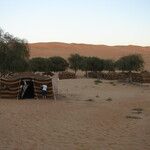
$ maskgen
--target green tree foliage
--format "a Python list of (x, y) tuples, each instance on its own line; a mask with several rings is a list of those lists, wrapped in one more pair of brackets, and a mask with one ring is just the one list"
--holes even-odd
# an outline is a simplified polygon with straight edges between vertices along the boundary
[(45, 72), (54, 71), (52, 72), (65, 71), (67, 69), (68, 65), (67, 61), (64, 58), (57, 56), (56, 57), (44, 58), (39, 57), (33, 58), (29, 61), (30, 70), (35, 72), (37, 71), (41, 72)]
[(123, 71), (131, 71), (129, 72), (134, 71), (139, 71), (143, 69), (144, 65), (144, 61), (141, 55), (136, 54), (134, 55), (130, 55), (122, 57), (116, 62), (116, 68)]
[(49, 69), (48, 63), (49, 63), (48, 59), (46, 58), (37, 57), (35, 58), (30, 59), (29, 64), (31, 72), (32, 71), (37, 72), (35, 71), (43, 72), (47, 72)]
[(28, 44), (27, 41), (19, 39), (19, 38), (14, 37), (8, 33), (4, 33), (2, 29), (0, 29), (0, 72), (6, 73), (7, 72), (15, 72), (24, 71), (26, 70), (28, 66), (29, 50)]
[(89, 71), (93, 71), (97, 72), (98, 71), (102, 71), (104, 68), (104, 61), (101, 59), (97, 57), (88, 57), (87, 62), (87, 67)]
[(86, 78), (87, 77), (88, 67), (89, 69), (88, 64), (88, 57), (82, 56), (81, 57), (81, 62), (80, 69), (83, 71), (85, 71)]
[(68, 68), (69, 64), (68, 63), (64, 58), (57, 56), (53, 57), (50, 57), (48, 60), (48, 65), (49, 71), (59, 72), (60, 71), (64, 71)]
[(71, 70), (72, 68), (75, 72), (75, 75), (76, 73), (80, 68), (81, 70), (82, 58), (79, 54), (71, 54), (71, 55), (68, 59)]
[(103, 61), (104, 66), (104, 70), (109, 71), (114, 71), (115, 69), (115, 62), (114, 61), (110, 59), (107, 59)]
[(81, 56), (80, 61), (79, 69), (83, 71), (88, 71), (88, 57), (85, 56)]

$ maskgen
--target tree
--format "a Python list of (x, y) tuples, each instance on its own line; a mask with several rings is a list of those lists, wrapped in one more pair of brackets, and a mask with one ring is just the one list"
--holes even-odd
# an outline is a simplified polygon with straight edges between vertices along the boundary
[(103, 61), (104, 66), (104, 70), (109, 71), (114, 71), (115, 69), (115, 65), (114, 61), (110, 59), (107, 59)]
[(81, 63), (79, 69), (82, 69), (80, 70), (85, 71), (85, 74), (87, 78), (88, 73), (87, 75), (88, 69), (88, 57), (84, 56), (81, 56)]
[(102, 71), (104, 69), (104, 65), (103, 62), (105, 62), (101, 59), (97, 57), (88, 57), (87, 63), (87, 67), (89, 71), (95, 71), (93, 72)]
[(14, 59), (11, 64), (12, 65), (7, 66), (9, 73), (10, 71), (13, 72), (23, 72), (28, 70), (29, 68), (28, 60), (27, 62), (25, 59), (17, 58), (18, 59)]
[(130, 71), (128, 72), (135, 71), (139, 71), (143, 69), (144, 65), (144, 61), (141, 55), (137, 54), (133, 54), (135, 55), (130, 55), (122, 57), (116, 62), (116, 66), (119, 70), (126, 71)]
[(0, 65), (0, 72), (6, 73), (8, 72), (25, 71), (27, 69), (27, 65), (29, 57), (29, 49), (27, 41), (14, 37), (8, 33), (4, 33), (4, 32), (1, 28), (0, 30)]
[(37, 58), (32, 58), (29, 62), (30, 70), (36, 72), (36, 71), (43, 72), (47, 72), (48, 70), (48, 66), (49, 68), (48, 63), (48, 59), (47, 58), (35, 57)]
[(71, 54), (71, 55), (68, 59), (70, 66), (70, 68), (74, 70), (75, 71), (75, 75), (77, 71), (81, 68), (82, 58), (79, 54)]
[(65, 71), (68, 67), (69, 65), (67, 61), (63, 58), (59, 56), (54, 56), (56, 57), (50, 57), (48, 60), (48, 67), (49, 71), (59, 72), (60, 71)]

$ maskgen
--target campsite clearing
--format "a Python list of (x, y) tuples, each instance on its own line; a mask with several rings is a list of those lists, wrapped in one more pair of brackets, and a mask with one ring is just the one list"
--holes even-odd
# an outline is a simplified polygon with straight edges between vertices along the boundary
[[(141, 85), (123, 84), (116, 81), (112, 81), (117, 85), (114, 86), (108, 81), (103, 80), (102, 84), (95, 85), (94, 79), (72, 79), (68, 80), (59, 80), (59, 91), (60, 95), (56, 101), (52, 100), (14, 100), (0, 99), (0, 149), (5, 150), (13, 149), (20, 150), (24, 149), (31, 150), (47, 150), (51, 149), (58, 150), (87, 150), (91, 149), (96, 150), (104, 149), (121, 150), (139, 150), (143, 149), (146, 150), (150, 149), (150, 132), (149, 128), (150, 124), (150, 85)], [(139, 110), (140, 107), (141, 113), (133, 113), (133, 110)], [(109, 98), (113, 99), (110, 101), (105, 101)], [(132, 116), (129, 118), (126, 116)], [(135, 118), (141, 118), (139, 119), (133, 119)]]

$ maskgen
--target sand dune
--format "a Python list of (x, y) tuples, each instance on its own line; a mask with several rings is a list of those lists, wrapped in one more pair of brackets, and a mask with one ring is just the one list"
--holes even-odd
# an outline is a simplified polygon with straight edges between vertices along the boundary
[[(149, 128), (150, 124), (150, 93), (149, 95), (150, 86), (140, 85), (134, 85), (124, 84), (114, 81), (113, 85), (108, 81), (104, 81), (98, 85), (95, 85), (93, 79), (76, 79), (72, 80), (65, 80), (59, 81), (59, 97), (57, 101), (49, 100), (4, 100), (0, 99), (0, 149), (3, 150), (58, 150), (107, 150), (150, 150), (150, 132)], [(136, 109), (142, 110), (137, 113)]]
[(145, 61), (145, 68), (149, 70), (150, 70), (150, 47), (144, 47), (131, 45), (127, 46), (115, 46), (97, 45), (84, 44), (80, 44), (70, 43), (72, 44), (53, 42), (49, 42), (51, 43), (34, 43), (30, 44), (31, 52), (31, 57), (42, 57), (59, 56), (63, 56), (61, 57), (67, 58), (70, 54), (77, 53), (87, 56), (97, 56), (103, 58), (111, 58), (116, 59), (122, 56), (130, 54), (141, 54), (143, 57)]

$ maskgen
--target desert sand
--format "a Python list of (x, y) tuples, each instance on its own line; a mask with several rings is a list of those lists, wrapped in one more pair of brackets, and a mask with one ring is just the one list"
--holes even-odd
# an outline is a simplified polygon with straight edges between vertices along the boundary
[(128, 84), (115, 81), (102, 81), (102, 83), (96, 84), (94, 79), (72, 79), (68, 80), (59, 80), (59, 95), (57, 101), (51, 100), (0, 100), (0, 150), (149, 150), (150, 148), (150, 85)]
[(49, 42), (47, 43), (32, 43), (28, 46), (30, 46), (30, 53), (31, 57), (43, 57), (60, 56), (66, 58), (68, 58), (70, 55), (71, 54), (77, 53), (84, 56), (96, 56), (101, 58), (110, 59), (115, 59), (115, 60), (123, 56), (131, 54), (140, 54), (142, 55), (145, 62), (145, 69), (150, 71), (150, 47), (145, 47), (132, 45), (124, 46), (116, 46), (98, 45), (85, 44), (67, 43), (53, 42)]

